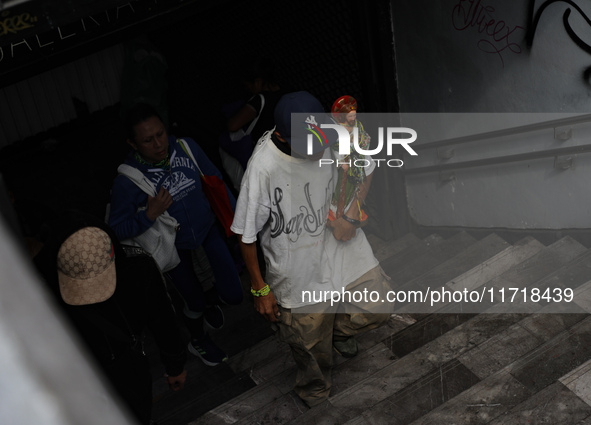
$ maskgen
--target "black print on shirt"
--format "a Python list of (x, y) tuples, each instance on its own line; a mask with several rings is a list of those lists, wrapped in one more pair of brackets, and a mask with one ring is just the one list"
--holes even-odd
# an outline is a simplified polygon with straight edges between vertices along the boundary
[(273, 190), (273, 204), (277, 209), (271, 211), (271, 238), (275, 238), (279, 236), (283, 233), (287, 234), (292, 242), (296, 242), (304, 231), (312, 236), (318, 236), (323, 233), (328, 214), (328, 204), (327, 200), (330, 195), (328, 186), (325, 191), (325, 202), (320, 206), (314, 206), (310, 194), (310, 183), (306, 183), (304, 187), (304, 193), (307, 205), (302, 205), (297, 209), (301, 212), (292, 217), (286, 218), (285, 213), (290, 213), (282, 211), (281, 204), (284, 194), (282, 189), (278, 187)]

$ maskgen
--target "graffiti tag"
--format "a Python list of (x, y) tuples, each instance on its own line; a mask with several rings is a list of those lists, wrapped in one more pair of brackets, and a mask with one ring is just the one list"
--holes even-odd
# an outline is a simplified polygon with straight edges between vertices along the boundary
[[(591, 54), (591, 46), (580, 37), (571, 26), (570, 21), (570, 17), (573, 9), (582, 17), (587, 24), (591, 27), (591, 20), (585, 13), (578, 4), (571, 0), (548, 0), (543, 3), (535, 13), (534, 12), (535, 0), (531, 0), (530, 4), (531, 18), (531, 22), (527, 34), (526, 39), (529, 47), (533, 46), (533, 43), (538, 25), (541, 17), (549, 5), (560, 2), (568, 5), (562, 17), (563, 25), (569, 38), (580, 48), (589, 54)], [(583, 70), (583, 78), (587, 84), (591, 84), (591, 66)]]
[(518, 26), (513, 26), (508, 24), (503, 20), (498, 19), (494, 16), (495, 8), (489, 5), (485, 5), (481, 0), (459, 0), (455, 5), (452, 12), (452, 25), (458, 31), (463, 31), (473, 28), (484, 37), (477, 41), (477, 46), (482, 52), (498, 55), (502, 65), (504, 66), (504, 62), (503, 53), (507, 52), (517, 54), (522, 53), (522, 49), (518, 42), (514, 41), (517, 33), (525, 28)]
[(5, 35), (10, 33), (15, 34), (19, 31), (30, 28), (34, 27), (34, 23), (38, 21), (36, 16), (32, 16), (28, 13), (22, 13), (22, 14), (10, 17), (6, 17), (8, 13), (6, 11), (1, 17), (5, 19), (0, 20), (0, 36)]

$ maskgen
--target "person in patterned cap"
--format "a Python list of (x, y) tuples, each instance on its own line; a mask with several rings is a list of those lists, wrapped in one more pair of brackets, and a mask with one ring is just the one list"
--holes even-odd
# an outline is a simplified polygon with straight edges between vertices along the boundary
[(67, 238), (59, 249), (57, 258), (59, 290), (63, 301), (67, 304), (76, 306), (93, 304), (108, 300), (114, 293), (116, 286), (116, 274), (114, 246), (107, 233), (96, 227), (86, 227), (79, 230)]
[(169, 387), (175, 391), (183, 388), (186, 377), (184, 366), (186, 359), (185, 345), (159, 269), (152, 258), (146, 255), (126, 255), (111, 229), (99, 219), (82, 213), (69, 212), (52, 224), (50, 234), (34, 262), (56, 299), (100, 368), (129, 410), (141, 424), (149, 424), (151, 419), (152, 393), (152, 376), (148, 359), (143, 351), (143, 335), (146, 328), (151, 330), (159, 350)]

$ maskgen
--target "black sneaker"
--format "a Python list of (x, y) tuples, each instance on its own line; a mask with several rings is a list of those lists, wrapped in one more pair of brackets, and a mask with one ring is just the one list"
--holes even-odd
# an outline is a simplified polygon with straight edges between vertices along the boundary
[(224, 315), (219, 305), (214, 305), (206, 308), (204, 313), (204, 317), (205, 325), (212, 330), (218, 330), (222, 328), (224, 324)]
[(190, 353), (198, 357), (208, 366), (215, 366), (227, 360), (228, 356), (218, 347), (214, 343), (207, 333), (205, 336), (199, 339), (192, 339), (188, 345), (188, 349)]

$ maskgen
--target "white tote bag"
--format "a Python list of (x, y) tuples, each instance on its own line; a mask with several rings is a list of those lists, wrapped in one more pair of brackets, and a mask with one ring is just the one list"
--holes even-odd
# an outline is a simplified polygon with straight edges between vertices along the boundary
[[(165, 212), (157, 218), (152, 226), (143, 233), (132, 238), (121, 241), (122, 244), (139, 246), (152, 256), (162, 271), (166, 272), (172, 269), (178, 265), (180, 261), (175, 245), (176, 233), (178, 229), (178, 223), (176, 219)], [(123, 164), (118, 167), (118, 172), (129, 178), (146, 193), (151, 196), (157, 195), (154, 185), (137, 169), (126, 164)], [(137, 210), (146, 209), (144, 207)]]

